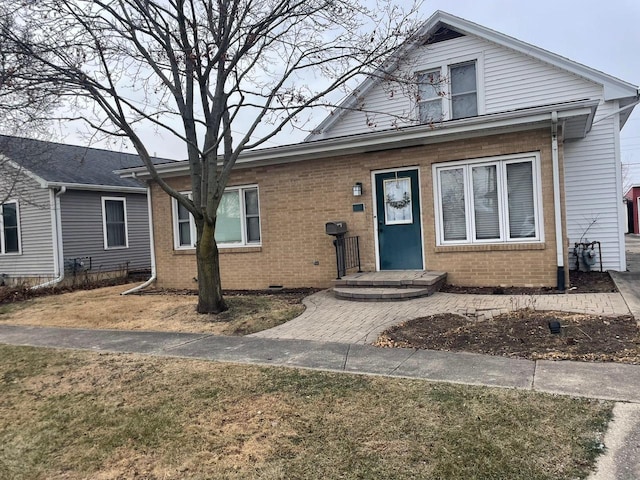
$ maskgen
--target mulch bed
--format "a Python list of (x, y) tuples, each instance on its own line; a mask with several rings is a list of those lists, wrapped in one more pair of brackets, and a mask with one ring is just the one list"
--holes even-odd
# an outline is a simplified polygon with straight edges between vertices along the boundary
[(564, 292), (559, 291), (554, 288), (548, 287), (533, 288), (521, 287), (478, 287), (464, 286), (444, 285), (440, 291), (450, 293), (473, 294), (500, 295), (532, 295), (551, 294), (570, 293), (609, 293), (618, 291), (608, 272), (594, 272), (570, 271), (570, 284)]
[[(455, 314), (440, 314), (411, 320), (390, 328), (381, 335), (375, 345), (382, 347), (397, 347), (469, 352), (519, 358), (559, 360), (565, 359), (583, 361), (614, 362), (640, 364), (640, 328), (632, 316), (611, 317), (552, 311), (537, 311), (526, 309), (497, 316), (489, 320), (477, 321)], [(559, 321), (563, 327), (560, 334), (550, 334), (549, 321)]]

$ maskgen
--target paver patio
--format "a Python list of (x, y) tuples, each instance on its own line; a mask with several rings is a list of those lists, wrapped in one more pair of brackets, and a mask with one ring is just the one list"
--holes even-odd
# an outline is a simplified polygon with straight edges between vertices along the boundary
[(409, 300), (392, 302), (360, 302), (336, 299), (330, 291), (326, 290), (307, 297), (304, 301), (307, 309), (300, 317), (274, 328), (251, 335), (255, 337), (310, 340), (362, 344), (372, 343), (382, 331), (391, 326), (410, 319), (440, 313), (457, 313), (481, 319), (510, 311), (526, 308), (533, 308), (537, 310), (555, 310), (613, 316), (630, 314), (629, 310), (621, 294), (615, 293), (545, 295), (479, 295), (440, 293), (427, 297)]

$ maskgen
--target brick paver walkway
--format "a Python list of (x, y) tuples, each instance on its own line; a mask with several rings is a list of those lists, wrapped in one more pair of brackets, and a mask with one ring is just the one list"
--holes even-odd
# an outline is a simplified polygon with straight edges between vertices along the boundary
[(251, 335), (256, 337), (297, 339), (366, 344), (373, 342), (382, 331), (391, 326), (410, 319), (440, 313), (458, 313), (482, 319), (504, 312), (525, 308), (533, 308), (537, 310), (555, 310), (606, 315), (622, 315), (629, 314), (629, 310), (622, 296), (618, 293), (502, 296), (496, 295), (477, 295), (438, 293), (428, 297), (396, 302), (359, 302), (336, 299), (330, 291), (322, 291), (305, 298), (306, 311), (299, 317), (280, 326)]

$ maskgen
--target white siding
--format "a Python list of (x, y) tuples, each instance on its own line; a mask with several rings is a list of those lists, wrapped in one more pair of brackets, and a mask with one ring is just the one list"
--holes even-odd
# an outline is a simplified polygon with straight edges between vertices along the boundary
[[(9, 278), (36, 277), (47, 279), (54, 276), (53, 238), (51, 224), (52, 213), (50, 199), (50, 190), (41, 188), (35, 181), (23, 175), (17, 183), (10, 186), (9, 200), (17, 200), (19, 207), (19, 221), (21, 240), (21, 254), (0, 254), (0, 274), (6, 274)], [(8, 192), (4, 177), (0, 182), (0, 192)], [(4, 194), (0, 193), (3, 199)]]
[[(416, 50), (403, 69), (408, 72), (418, 72), (441, 65), (455, 63), (477, 57), (479, 82), (485, 93), (479, 92), (480, 113), (494, 113), (521, 108), (589, 98), (601, 98), (602, 86), (510, 49), (471, 35), (426, 46)], [(329, 138), (392, 128), (394, 119), (398, 126), (406, 126), (416, 122), (415, 96), (405, 87), (380, 84), (371, 89), (363, 100), (362, 110), (348, 112), (325, 133), (312, 139)], [(404, 117), (404, 122), (396, 117)]]
[[(615, 116), (594, 125), (591, 131), (585, 139), (574, 142), (567, 142), (564, 148), (565, 186), (567, 225), (570, 248), (569, 266), (575, 269), (575, 258), (572, 254), (574, 243), (581, 241), (600, 241), (602, 245), (603, 269), (625, 270), (622, 253), (620, 248), (621, 226), (619, 208), (623, 199), (618, 194), (620, 187), (616, 164), (616, 118)], [(599, 106), (595, 121), (612, 112), (615, 106), (612, 102), (607, 102)]]

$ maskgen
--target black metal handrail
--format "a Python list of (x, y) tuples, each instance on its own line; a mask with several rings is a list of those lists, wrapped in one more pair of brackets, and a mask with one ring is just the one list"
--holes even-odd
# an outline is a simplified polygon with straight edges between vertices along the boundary
[(337, 279), (339, 279), (346, 274), (347, 270), (354, 268), (358, 268), (357, 272), (362, 272), (361, 268), (359, 248), (359, 236), (354, 236), (348, 237), (340, 235), (334, 240), (334, 244), (336, 251)]

